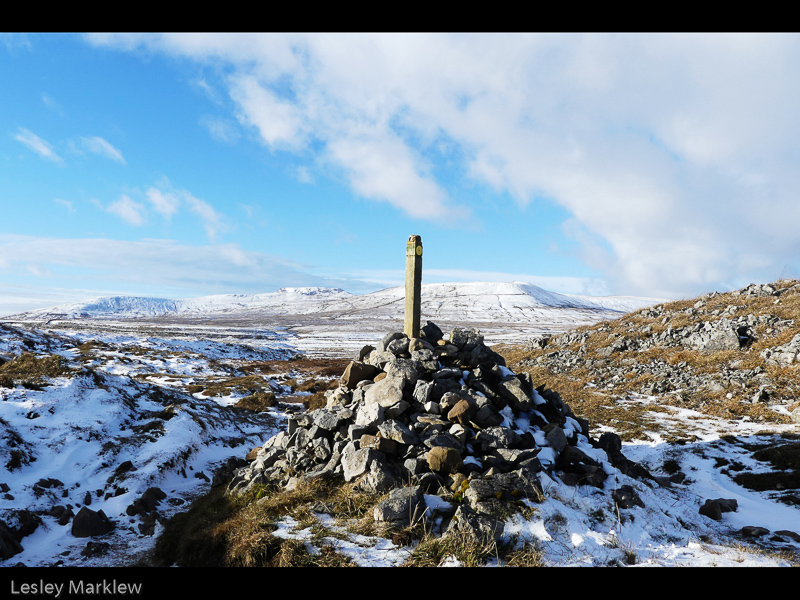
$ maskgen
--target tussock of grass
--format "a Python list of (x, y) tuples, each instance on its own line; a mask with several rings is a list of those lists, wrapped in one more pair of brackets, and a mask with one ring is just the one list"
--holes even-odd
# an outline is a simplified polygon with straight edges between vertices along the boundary
[(277, 403), (275, 393), (259, 391), (241, 399), (234, 406), (255, 412), (262, 412), (266, 410), (270, 407), (274, 407)]
[(53, 355), (38, 357), (30, 353), (24, 353), (0, 365), (0, 377), (7, 388), (10, 381), (42, 385), (47, 378), (53, 378), (67, 375), (70, 371), (65, 358), (59, 355)]

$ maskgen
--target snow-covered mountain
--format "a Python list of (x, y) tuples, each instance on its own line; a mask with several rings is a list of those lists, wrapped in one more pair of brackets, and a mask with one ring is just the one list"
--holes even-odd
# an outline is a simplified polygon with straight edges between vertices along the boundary
[[(325, 314), (333, 318), (344, 316), (380, 318), (402, 318), (405, 292), (402, 286), (363, 295), (354, 295), (337, 288), (302, 287), (298, 288), (283, 288), (274, 293), (214, 295), (190, 299), (172, 299), (124, 296), (104, 297), (88, 301), (65, 304), (6, 317), (10, 321), (46, 321), (55, 319), (110, 318), (118, 319), (167, 316), (242, 315), (257, 313), (262, 316)], [(544, 316), (543, 311), (569, 309), (583, 311), (606, 311), (627, 312), (662, 302), (662, 299), (621, 296), (598, 297), (562, 294), (549, 291), (528, 283), (514, 282), (507, 283), (475, 282), (464, 283), (426, 284), (422, 286), (422, 308), (423, 318), (459, 321), (474, 321), (527, 322)]]

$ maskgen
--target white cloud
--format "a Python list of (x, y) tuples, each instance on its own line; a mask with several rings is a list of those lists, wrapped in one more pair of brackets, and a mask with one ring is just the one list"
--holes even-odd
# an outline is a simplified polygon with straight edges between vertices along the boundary
[(61, 198), (54, 198), (54, 202), (63, 206), (67, 209), (68, 212), (73, 213), (76, 211), (72, 202)]
[(212, 205), (205, 201), (197, 198), (187, 192), (183, 192), (182, 197), (183, 201), (188, 205), (190, 210), (200, 217), (207, 235), (211, 241), (215, 241), (219, 232), (228, 229), (223, 222), (222, 215), (215, 210)]
[(63, 111), (57, 102), (53, 98), (46, 94), (42, 94), (42, 101), (45, 106), (49, 109), (63, 116)]
[(125, 49), (144, 48), (227, 65), (225, 81), (241, 122), (254, 130), (268, 147), (313, 156), (344, 175), (355, 192), (370, 199), (389, 203), (413, 217), (449, 223), (469, 213), (437, 172), (436, 161), (454, 163), (463, 176), (508, 194), (524, 207), (536, 196), (550, 198), (572, 214), (585, 256), (601, 265), (616, 292), (666, 297), (703, 291), (727, 282), (776, 277), (786, 264), (798, 264), (800, 204), (794, 195), (800, 181), (800, 117), (795, 104), (800, 92), (800, 36), (793, 34), (446, 34), (195, 35), (98, 36), (93, 42)]
[(128, 223), (135, 226), (142, 226), (146, 221), (146, 214), (144, 205), (137, 202), (126, 195), (122, 195), (120, 199), (106, 207), (107, 211), (119, 217)]
[(32, 132), (23, 128), (19, 128), (19, 132), (14, 136), (16, 140), (20, 142), (44, 159), (60, 164), (64, 163), (63, 159), (57, 155), (50, 144)]
[(201, 125), (207, 129), (211, 135), (213, 139), (228, 144), (233, 144), (240, 138), (240, 134), (235, 125), (224, 119), (206, 116), (200, 119)]
[(30, 274), (49, 278), (50, 288), (77, 286), (100, 288), (116, 293), (169, 295), (173, 297), (197, 296), (219, 293), (263, 293), (287, 286), (317, 286), (340, 287), (344, 281), (317, 276), (310, 273), (310, 267), (278, 256), (244, 250), (236, 244), (202, 245), (190, 246), (166, 240), (149, 239), (137, 241), (125, 241), (105, 239), (83, 239), (49, 238), (0, 233), (0, 264), (5, 269), (4, 276), (10, 285), (0, 296), (0, 315), (4, 304), (19, 304), (9, 289), (15, 285), (22, 285), (15, 279)]
[(88, 151), (93, 153), (110, 159), (123, 164), (127, 164), (121, 152), (106, 140), (98, 136), (93, 136), (89, 137), (81, 137), (81, 145)]
[(169, 192), (165, 192), (160, 189), (150, 186), (146, 192), (146, 197), (156, 211), (166, 219), (170, 219), (178, 210), (181, 202), (180, 198), (176, 194)]
[(146, 197), (155, 210), (165, 218), (170, 219), (183, 206), (200, 218), (207, 236), (210, 240), (215, 241), (220, 233), (227, 231), (228, 227), (222, 214), (215, 210), (209, 202), (196, 197), (186, 190), (174, 188), (167, 178), (162, 177), (156, 185), (148, 188), (146, 192)]

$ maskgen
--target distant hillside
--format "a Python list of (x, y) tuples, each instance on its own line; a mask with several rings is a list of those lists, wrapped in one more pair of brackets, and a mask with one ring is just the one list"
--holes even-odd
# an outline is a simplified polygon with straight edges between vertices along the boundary
[[(363, 295), (354, 295), (337, 288), (310, 288), (284, 288), (274, 293), (217, 295), (190, 299), (169, 299), (122, 296), (98, 298), (90, 301), (66, 304), (5, 317), (4, 321), (45, 321), (89, 318), (94, 319), (119, 319), (170, 316), (256, 315), (263, 316), (326, 314), (327, 318), (358, 317), (402, 319), (404, 307), (404, 288), (398, 287)], [(615, 312), (622, 313), (659, 303), (660, 299), (621, 296), (599, 297), (559, 294), (525, 283), (476, 283), (426, 284), (422, 286), (422, 310), (424, 319), (454, 321), (523, 323), (552, 317), (552, 311), (573, 311), (610, 314), (598, 315), (603, 319)]]

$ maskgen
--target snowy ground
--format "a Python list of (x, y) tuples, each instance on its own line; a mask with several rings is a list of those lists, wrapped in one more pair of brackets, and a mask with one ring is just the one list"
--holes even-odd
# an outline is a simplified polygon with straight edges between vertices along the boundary
[[(168, 495), (157, 509), (164, 518), (185, 509), (191, 499), (208, 490), (215, 469), (232, 456), (241, 457), (276, 433), (284, 424), (289, 404), (258, 415), (244, 415), (229, 408), (242, 394), (211, 398), (186, 392), (186, 386), (209, 377), (233, 377), (240, 362), (285, 357), (297, 346), (313, 347), (313, 330), (297, 333), (264, 330), (255, 342), (231, 329), (188, 328), (152, 329), (137, 335), (133, 330), (59, 330), (56, 337), (0, 325), (0, 355), (11, 357), (24, 351), (63, 355), (77, 372), (37, 389), (0, 387), (0, 520), (16, 527), (20, 510), (48, 510), (57, 505), (70, 505), (75, 512), (91, 497), (91, 510), (102, 510), (117, 525), (113, 532), (95, 540), (109, 544), (105, 554), (84, 557), (88, 539), (75, 537), (52, 516), (42, 515), (40, 527), (22, 540), (23, 552), (1, 562), (0, 566), (113, 566), (129, 564), (152, 547), (162, 526), (143, 534), (141, 518), (128, 516), (125, 509), (148, 488), (156, 485)], [(670, 487), (650, 486), (612, 471), (604, 489), (566, 486), (556, 479), (544, 479), (546, 498), (542, 504), (531, 504), (531, 517), (511, 519), (505, 527), (510, 540), (532, 542), (543, 550), (547, 564), (554, 566), (795, 566), (800, 544), (779, 530), (800, 534), (800, 508), (779, 502), (774, 495), (740, 488), (718, 465), (733, 459), (753, 472), (770, 468), (752, 459), (743, 444), (775, 444), (782, 433), (798, 433), (798, 426), (777, 426), (713, 419), (682, 409), (653, 413), (660, 427), (650, 433), (650, 439), (625, 444), (622, 453), (660, 475), (666, 460), (675, 460), (687, 479)], [(400, 565), (412, 551), (385, 540), (340, 533), (324, 540), (363, 566)], [(645, 506), (616, 511), (609, 491), (626, 484), (635, 488)], [(736, 499), (739, 508), (714, 521), (697, 512), (706, 499)], [(692, 429), (698, 441), (681, 445), (663, 442), (671, 428)], [(340, 349), (348, 331), (322, 328), (317, 350), (331, 342)], [(310, 539), (310, 531), (298, 530), (290, 519), (282, 523), (278, 535)], [(760, 526), (771, 532), (755, 540), (740, 535), (744, 526)], [(286, 392), (278, 377), (264, 377), (279, 397)], [(44, 488), (36, 483), (51, 477), (62, 485)], [(114, 473), (127, 460), (134, 467), (120, 476)], [(90, 354), (77, 348), (89, 340), (96, 343)], [(657, 404), (655, 397), (638, 397), (628, 401)], [(23, 464), (11, 469), (13, 449)], [(326, 515), (318, 516), (333, 531), (337, 528)], [(375, 331), (373, 341), (387, 331)], [(164, 420), (165, 409), (175, 414)]]

